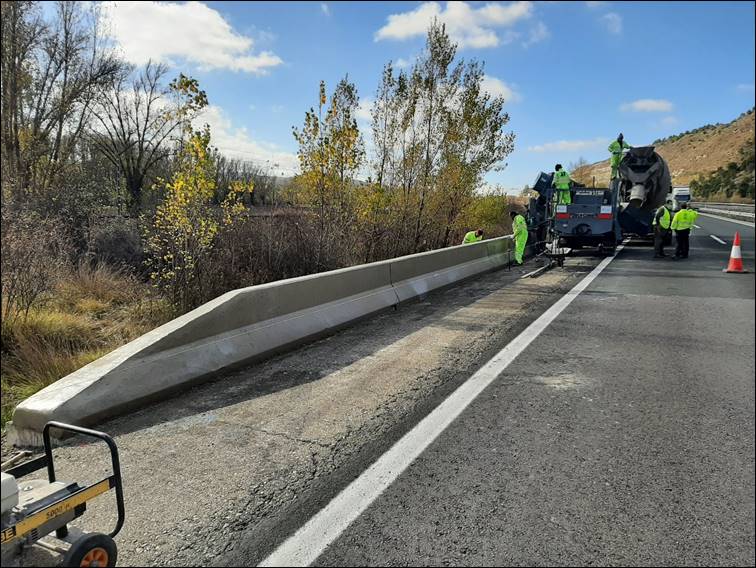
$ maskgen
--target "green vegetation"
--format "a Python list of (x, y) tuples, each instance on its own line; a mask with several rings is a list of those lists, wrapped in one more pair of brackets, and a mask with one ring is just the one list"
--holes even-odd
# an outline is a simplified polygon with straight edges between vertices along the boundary
[(9, 419), (16, 402), (148, 330), (231, 289), (457, 244), (469, 228), (483, 228), (489, 238), (509, 231), (508, 198), (500, 191), (479, 194), (485, 173), (501, 167), (515, 145), (502, 100), (483, 91), (484, 68), (478, 61), (461, 61), (443, 25), (430, 26), (425, 50), (410, 70), (397, 72), (390, 63), (385, 66), (372, 110), (372, 149), (368, 154), (355, 118), (360, 101), (356, 88), (345, 76), (330, 95), (321, 81), (317, 102), (295, 130), (301, 173), (280, 183), (267, 167), (222, 156), (213, 147), (210, 129), (196, 124), (210, 101), (196, 79), (180, 74), (171, 80), (166, 66), (150, 63), (139, 69), (126, 63), (102, 34), (107, 27), (98, 3), (61, 1), (45, 11), (37, 1), (2, 2), (2, 66), (0, 127), (2, 212), (2, 424)]
[[(172, 314), (167, 302), (152, 294), (149, 287), (123, 272), (103, 264), (93, 265), (84, 263), (59, 275), (56, 285), (38, 298), (24, 317), (4, 318), (2, 324), (2, 424), (9, 420), (16, 404), (33, 393), (169, 319)], [(7, 309), (7, 300), (2, 307)]]
[(730, 162), (724, 167), (720, 167), (715, 172), (690, 182), (690, 188), (694, 199), (705, 201), (719, 201), (742, 200), (752, 202), (755, 195), (754, 184), (755, 180), (754, 169), (754, 141), (750, 140), (739, 152), (739, 158), (737, 162)]

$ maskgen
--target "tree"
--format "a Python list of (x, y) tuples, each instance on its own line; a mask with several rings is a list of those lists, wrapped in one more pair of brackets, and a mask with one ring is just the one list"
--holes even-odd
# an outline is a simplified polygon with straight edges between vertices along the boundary
[(49, 22), (44, 21), (37, 5), (31, 2), (2, 2), (2, 116), (3, 184), (14, 198), (20, 198), (46, 191), (60, 179), (67, 165), (72, 161), (91, 114), (93, 101), (110, 79), (118, 74), (122, 64), (105, 45), (102, 38), (100, 8), (96, 3), (56, 2), (54, 15)]
[(210, 292), (208, 283), (212, 269), (207, 262), (219, 231), (236, 224), (245, 210), (241, 200), (243, 195), (253, 189), (247, 183), (235, 182), (230, 184), (229, 191), (222, 203), (220, 211), (212, 205), (216, 191), (216, 172), (210, 144), (210, 130), (206, 125), (201, 131), (191, 131), (187, 126), (187, 139), (177, 155), (177, 169), (170, 180), (158, 182), (158, 187), (166, 196), (158, 206), (154, 218), (145, 228), (145, 247), (151, 280), (168, 298), (179, 311), (186, 311), (207, 300)]
[(90, 140), (114, 166), (122, 173), (130, 200), (130, 207), (135, 214), (139, 210), (142, 194), (148, 174), (173, 151), (171, 136), (184, 132), (191, 119), (208, 104), (206, 93), (200, 89), (197, 80), (181, 74), (168, 85), (162, 85), (168, 69), (164, 65), (150, 62), (138, 73), (131, 69), (114, 77), (107, 89), (98, 100), (94, 114), (95, 120), (90, 132)]
[(306, 114), (302, 129), (293, 128), (293, 134), (299, 145), (298, 155), (301, 173), (295, 177), (294, 184), (298, 189), (298, 198), (302, 204), (314, 208), (317, 218), (317, 244), (315, 264), (318, 270), (329, 268), (343, 260), (346, 230), (354, 216), (353, 192), (355, 185), (355, 177), (364, 159), (364, 146), (355, 117), (359, 101), (356, 88), (345, 76), (338, 84), (329, 102), (324, 81), (320, 82), (317, 112), (313, 107)]
[(372, 121), (376, 158), (372, 161), (376, 182), (393, 220), (393, 228), (381, 234), (390, 240), (387, 255), (392, 256), (449, 244), (458, 228), (461, 213), (469, 206), (486, 172), (503, 167), (503, 161), (513, 149), (514, 135), (503, 131), (509, 120), (503, 97), (494, 97), (483, 90), (484, 68), (479, 62), (455, 61), (457, 47), (451, 40), (444, 26), (434, 21), (429, 29), (425, 49), (409, 73), (400, 72), (396, 76), (390, 63), (385, 67), (373, 109)]

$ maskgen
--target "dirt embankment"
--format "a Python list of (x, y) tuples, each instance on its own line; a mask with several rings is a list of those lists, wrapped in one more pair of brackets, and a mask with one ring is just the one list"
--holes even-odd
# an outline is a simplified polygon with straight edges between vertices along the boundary
[[(708, 174), (729, 163), (738, 161), (740, 149), (754, 140), (754, 111), (742, 115), (728, 124), (706, 126), (692, 131), (667, 138), (655, 145), (658, 152), (668, 162), (674, 186), (685, 186), (701, 175)], [(596, 184), (602, 186), (608, 184), (610, 177), (609, 159), (581, 167), (572, 172), (573, 178), (583, 183), (590, 184), (595, 176)], [(646, 144), (649, 142), (629, 140), (632, 145)]]

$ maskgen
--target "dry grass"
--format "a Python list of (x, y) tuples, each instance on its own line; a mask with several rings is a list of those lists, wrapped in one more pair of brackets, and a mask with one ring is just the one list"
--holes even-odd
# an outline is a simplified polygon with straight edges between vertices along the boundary
[[(673, 185), (680, 186), (688, 185), (692, 180), (715, 171), (731, 162), (739, 160), (739, 150), (753, 138), (754, 128), (754, 112), (741, 117), (726, 125), (682, 136), (677, 140), (660, 143), (657, 147), (659, 154), (667, 160), (672, 177)], [(609, 160), (604, 160), (581, 168), (573, 173), (573, 178), (589, 185), (595, 175), (597, 186), (604, 187), (608, 184), (610, 173)], [(639, 145), (648, 143), (641, 140), (628, 140), (630, 144)], [(726, 198), (721, 201), (731, 201), (733, 198)]]
[(2, 426), (10, 419), (14, 408), (21, 400), (171, 318), (173, 314), (164, 302), (153, 297), (150, 288), (123, 271), (104, 265), (91, 266), (82, 263), (59, 283), (54, 292), (39, 306), (32, 309), (26, 319), (19, 319), (9, 325), (2, 324)]

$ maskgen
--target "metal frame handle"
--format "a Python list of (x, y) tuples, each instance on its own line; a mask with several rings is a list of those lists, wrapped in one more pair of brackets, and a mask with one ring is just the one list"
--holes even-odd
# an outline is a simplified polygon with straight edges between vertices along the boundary
[(50, 433), (50, 429), (53, 428), (98, 439), (105, 442), (110, 450), (113, 473), (111, 478), (115, 489), (118, 517), (115, 529), (109, 535), (111, 538), (116, 536), (120, 531), (124, 523), (125, 517), (125, 511), (122, 482), (118, 450), (115, 442), (110, 436), (105, 433), (81, 427), (53, 421), (50, 421), (44, 426), (43, 433), (44, 448), (47, 461), (48, 479), (51, 484), (56, 481)]

